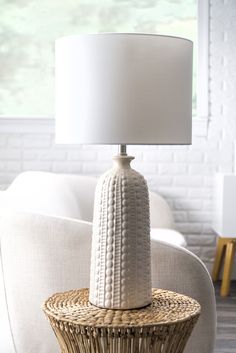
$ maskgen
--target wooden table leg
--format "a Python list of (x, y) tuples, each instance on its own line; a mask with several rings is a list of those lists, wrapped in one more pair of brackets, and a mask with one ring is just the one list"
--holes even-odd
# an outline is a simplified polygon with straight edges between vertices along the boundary
[(226, 244), (225, 262), (224, 267), (223, 276), (220, 294), (224, 297), (228, 295), (229, 294), (231, 277), (233, 261), (234, 259), (234, 255), (236, 247), (236, 243), (235, 240), (232, 240)]
[(225, 243), (224, 238), (219, 237), (218, 239), (216, 253), (213, 268), (212, 274), (212, 278), (213, 282), (217, 281), (219, 276), (220, 271), (222, 263), (224, 250)]

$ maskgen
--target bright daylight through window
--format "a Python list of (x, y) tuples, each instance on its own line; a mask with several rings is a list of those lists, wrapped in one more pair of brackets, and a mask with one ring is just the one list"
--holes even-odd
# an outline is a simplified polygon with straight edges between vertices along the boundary
[(196, 115), (196, 66), (197, 12), (197, 0), (69, 0), (64, 1), (50, 0), (27, 0), (23, 3), (17, 0), (2, 0), (0, 26), (1, 39), (0, 44), (0, 116), (19, 117), (53, 117), (54, 90), (53, 85), (54, 61), (54, 40), (61, 36), (73, 34), (104, 32), (138, 32), (164, 34), (184, 37), (194, 41), (193, 107), (193, 115)]

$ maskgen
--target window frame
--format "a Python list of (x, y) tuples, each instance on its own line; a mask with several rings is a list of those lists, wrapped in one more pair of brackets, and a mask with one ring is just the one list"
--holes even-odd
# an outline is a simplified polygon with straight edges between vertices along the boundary
[(206, 136), (207, 134), (209, 119), (210, 112), (209, 111), (209, 0), (198, 0), (197, 9), (197, 20), (198, 46), (197, 69), (197, 108), (196, 110), (197, 114), (193, 121), (193, 131), (194, 135), (201, 136)]

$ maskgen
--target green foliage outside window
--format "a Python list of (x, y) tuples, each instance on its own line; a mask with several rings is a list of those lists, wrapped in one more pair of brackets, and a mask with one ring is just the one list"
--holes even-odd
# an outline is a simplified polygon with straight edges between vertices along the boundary
[[(139, 32), (171, 35), (184, 37), (190, 39), (196, 43), (197, 35), (197, 0), (10, 0), (0, 0), (1, 15), (0, 22), (0, 116), (28, 116), (53, 117), (54, 90), (53, 85), (54, 63), (54, 40), (60, 36), (84, 33), (109, 32)], [(195, 44), (194, 61), (193, 102), (193, 116), (196, 108), (196, 46)]]

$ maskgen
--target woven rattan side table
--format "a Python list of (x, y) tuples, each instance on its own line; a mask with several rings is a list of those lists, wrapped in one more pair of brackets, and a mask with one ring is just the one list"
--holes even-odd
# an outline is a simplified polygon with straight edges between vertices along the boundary
[(152, 304), (143, 308), (128, 310), (113, 310), (101, 309), (89, 303), (88, 298), (88, 289), (80, 289), (56, 294), (49, 298), (43, 305), (43, 309), (50, 322), (59, 343), (61, 349), (61, 353), (155, 353), (182, 353), (200, 313), (200, 306), (197, 301), (188, 297), (170, 291), (158, 289), (153, 289), (153, 297)]

